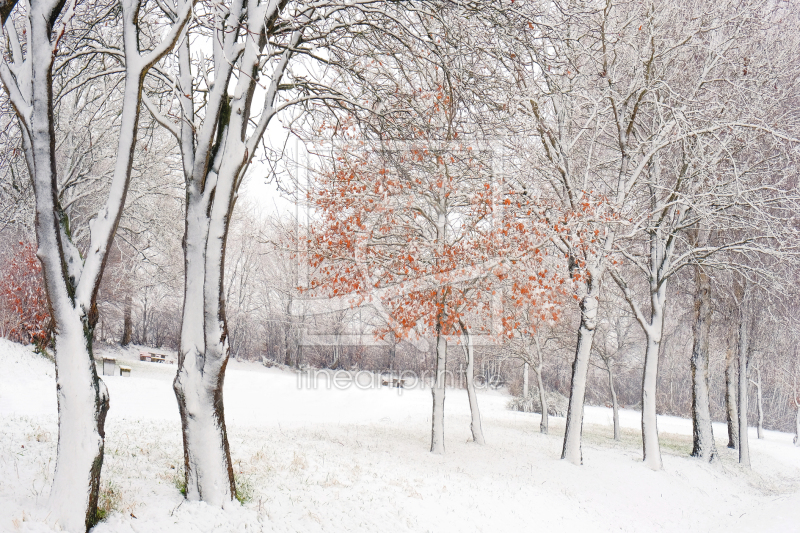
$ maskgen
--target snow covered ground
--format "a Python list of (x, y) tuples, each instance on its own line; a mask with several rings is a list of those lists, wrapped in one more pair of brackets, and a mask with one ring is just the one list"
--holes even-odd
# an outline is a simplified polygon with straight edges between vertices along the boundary
[[(508, 396), (498, 391), (480, 394), (487, 446), (469, 444), (469, 415), (466, 394), (458, 389), (446, 392), (446, 455), (429, 454), (431, 396), (426, 390), (300, 390), (296, 373), (231, 361), (225, 384), (226, 417), (237, 479), (247, 498), (243, 506), (224, 511), (184, 501), (178, 489), (182, 457), (179, 417), (171, 386), (175, 365), (137, 362), (137, 349), (110, 353), (134, 368), (131, 378), (105, 377), (112, 402), (107, 421), (101, 504), (112, 512), (92, 530), (96, 533), (314, 531), (486, 532), (535, 530), (540, 531), (800, 531), (800, 449), (792, 447), (792, 435), (768, 431), (761, 442), (751, 433), (752, 471), (738, 468), (734, 452), (721, 447), (722, 463), (713, 467), (687, 457), (691, 449), (691, 421), (683, 419), (659, 417), (665, 471), (653, 472), (642, 466), (638, 412), (622, 411), (623, 441), (611, 440), (611, 410), (588, 406), (584, 428), (584, 465), (580, 468), (559, 460), (564, 420), (551, 419), (551, 435), (538, 434), (538, 415), (507, 411)], [(53, 467), (57, 431), (53, 365), (25, 348), (0, 339), (0, 531), (51, 531), (44, 508)], [(714, 426), (718, 446), (726, 441), (724, 425)]]

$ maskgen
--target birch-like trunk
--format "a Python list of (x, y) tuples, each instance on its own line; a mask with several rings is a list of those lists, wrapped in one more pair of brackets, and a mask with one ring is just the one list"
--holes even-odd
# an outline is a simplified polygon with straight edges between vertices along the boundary
[(575, 358), (572, 367), (572, 377), (564, 440), (561, 458), (566, 460), (576, 465), (582, 464), (581, 440), (585, 391), (592, 345), (597, 322), (598, 298), (600, 290), (600, 278), (592, 275), (587, 285), (587, 292), (581, 301), (581, 321), (578, 332), (578, 339)]
[(612, 363), (608, 362), (607, 364), (610, 392), (612, 401), (613, 423), (613, 437), (616, 442), (620, 440), (619, 411), (618, 401), (614, 383), (613, 368)]
[(726, 414), (728, 437), (728, 442), (727, 447), (733, 449), (738, 449), (739, 443), (738, 410), (736, 396), (736, 373), (734, 353), (733, 349), (729, 347), (726, 352), (725, 383), (725, 394)]
[(444, 440), (444, 407), (445, 397), (447, 342), (446, 338), (442, 331), (442, 325), (440, 319), (437, 325), (437, 339), (435, 365), (435, 374), (431, 389), (433, 402), (432, 413), (432, 422), (431, 445), (430, 452), (442, 455), (445, 451)]
[(710, 409), (709, 382), (709, 345), (712, 311), (710, 296), (710, 283), (708, 275), (701, 266), (696, 266), (696, 285), (693, 330), (694, 343), (690, 362), (692, 377), (693, 450), (691, 455), (709, 462), (717, 460), (717, 452), (714, 439)]
[(750, 466), (747, 413), (748, 401), (747, 395), (748, 383), (747, 369), (748, 362), (749, 340), (749, 330), (745, 311), (740, 306), (739, 313), (740, 320), (739, 325), (738, 346), (739, 368), (739, 422), (739, 463), (748, 467)]
[(482, 428), (481, 419), (474, 382), (474, 353), (471, 335), (468, 328), (465, 324), (461, 323), (462, 334), (464, 339), (463, 345), (466, 359), (466, 385), (471, 415), (471, 420), (470, 427), (474, 442), (481, 445), (485, 444)]

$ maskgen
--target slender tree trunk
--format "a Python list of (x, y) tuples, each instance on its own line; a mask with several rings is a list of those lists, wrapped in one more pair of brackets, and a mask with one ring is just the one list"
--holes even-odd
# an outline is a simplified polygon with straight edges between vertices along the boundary
[(739, 445), (738, 411), (736, 397), (736, 373), (734, 353), (733, 349), (729, 347), (726, 352), (726, 366), (725, 370), (726, 388), (725, 392), (726, 408), (726, 414), (728, 434), (728, 442), (727, 447), (733, 449), (737, 449)]
[(431, 389), (433, 402), (432, 415), (431, 452), (438, 454), (443, 454), (445, 450), (444, 441), (444, 407), (445, 397), (447, 342), (446, 338), (442, 331), (442, 324), (440, 319), (437, 325), (437, 340), (435, 366), (435, 374)]
[(710, 283), (708, 275), (701, 266), (696, 266), (696, 286), (693, 331), (694, 340), (692, 353), (690, 361), (692, 380), (693, 456), (709, 462), (717, 460), (717, 452), (714, 439), (710, 409), (709, 382), (709, 345), (712, 310), (710, 296)]
[(587, 287), (588, 291), (580, 303), (581, 322), (579, 327), (575, 358), (572, 367), (572, 374), (569, 403), (568, 407), (564, 440), (561, 458), (577, 465), (582, 464), (581, 440), (586, 381), (588, 373), (591, 349), (596, 326), (599, 293), (601, 280), (593, 272)]
[(526, 400), (529, 394), (529, 364), (526, 362), (524, 362), (523, 367), (523, 386), (522, 397)]
[(540, 433), (544, 434), (548, 434), (549, 430), (549, 407), (544, 386), (542, 376), (541, 362), (535, 369), (537, 380), (537, 384), (539, 389), (541, 412)]
[(795, 446), (800, 447), (800, 405), (795, 401), (796, 409), (796, 427), (795, 436), (793, 442)]
[[(642, 389), (642, 425), (643, 447), (643, 462), (653, 470), (660, 470), (662, 466), (658, 437), (656, 399), (658, 363), (661, 333), (660, 328), (662, 324), (658, 323), (658, 331), (647, 336), (647, 344), (645, 358)], [(663, 321), (663, 314), (661, 320)]]
[(750, 463), (748, 433), (747, 408), (748, 397), (747, 399), (748, 379), (747, 372), (749, 344), (749, 330), (745, 311), (740, 306), (739, 313), (740, 318), (739, 329), (738, 347), (739, 363), (739, 463), (749, 467)]
[(147, 300), (145, 296), (144, 304), (142, 311), (142, 317), (141, 332), (140, 343), (147, 346), (147, 332), (148, 310)]
[(130, 293), (125, 296), (124, 308), (123, 331), (121, 345), (126, 346), (131, 343), (132, 331), (132, 306)]
[(462, 323), (460, 323), (464, 340), (464, 349), (466, 360), (466, 385), (471, 414), (471, 422), (470, 427), (474, 442), (483, 445), (485, 441), (482, 430), (481, 418), (477, 398), (474, 382), (474, 354), (471, 336), (468, 328)]
[(756, 386), (757, 397), (756, 395), (757, 403), (758, 418), (757, 433), (757, 439), (764, 439), (763, 420), (764, 416), (763, 409), (763, 399), (762, 388), (761, 375), (760, 368), (756, 368), (757, 379), (754, 383)]
[(612, 363), (609, 361), (607, 364), (610, 390), (612, 402), (613, 422), (613, 432), (615, 441), (620, 441), (619, 410), (618, 401), (614, 383)]

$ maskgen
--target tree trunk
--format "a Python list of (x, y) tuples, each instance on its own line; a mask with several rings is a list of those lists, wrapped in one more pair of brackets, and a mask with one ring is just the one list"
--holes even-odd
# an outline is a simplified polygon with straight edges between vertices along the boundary
[(800, 404), (796, 403), (796, 427), (795, 436), (793, 442), (795, 446), (800, 447)]
[(739, 360), (739, 463), (749, 467), (750, 463), (748, 433), (747, 408), (747, 399), (748, 379), (747, 372), (749, 344), (749, 333), (745, 310), (740, 307), (739, 312), (740, 321), (739, 326), (738, 350)]
[(124, 307), (123, 330), (121, 345), (126, 346), (131, 343), (132, 331), (132, 319), (131, 315), (132, 311), (131, 297), (128, 293), (125, 298)]
[(442, 331), (442, 325), (440, 320), (437, 326), (437, 340), (435, 366), (435, 376), (432, 385), (432, 397), (433, 401), (432, 416), (431, 453), (443, 454), (445, 450), (444, 441), (444, 411), (446, 376), (446, 365), (447, 341)]
[(734, 352), (732, 348), (728, 348), (726, 352), (726, 366), (725, 370), (726, 388), (725, 392), (726, 408), (726, 414), (728, 434), (728, 442), (727, 447), (733, 449), (737, 449), (739, 445), (738, 411), (736, 397), (736, 370), (735, 365)]
[(58, 403), (59, 425), (56, 465), (50, 497), (50, 506), (53, 516), (59, 517), (57, 522), (65, 529), (71, 531), (85, 531), (95, 523), (104, 448), (104, 424), (109, 405), (109, 398), (105, 384), (97, 375), (91, 349), (91, 333), (85, 333), (82, 320), (74, 313), (68, 320), (57, 320), (59, 334), (56, 335), (56, 386)]
[[(658, 325), (658, 331), (647, 335), (647, 344), (645, 358), (642, 389), (642, 426), (643, 448), (643, 462), (653, 470), (660, 470), (662, 466), (658, 437), (656, 401), (658, 363), (661, 333), (661, 325), (656, 317), (652, 322)], [(660, 319), (663, 321), (663, 314)]]
[(522, 397), (526, 400), (529, 394), (529, 364), (526, 362), (524, 362), (523, 367), (523, 386)]
[(696, 286), (693, 331), (694, 341), (690, 362), (692, 377), (693, 450), (691, 455), (709, 462), (717, 460), (717, 452), (714, 439), (710, 409), (709, 382), (709, 345), (712, 310), (710, 298), (710, 283), (708, 275), (701, 266), (696, 266)]
[(566, 460), (576, 465), (582, 464), (581, 438), (586, 382), (592, 345), (596, 324), (600, 280), (592, 276), (587, 294), (581, 301), (581, 321), (578, 333), (578, 339), (575, 358), (572, 367), (572, 374), (569, 403), (568, 407), (564, 440), (561, 458)]
[(471, 422), (470, 427), (474, 442), (481, 445), (485, 444), (482, 428), (481, 419), (474, 382), (474, 354), (471, 336), (468, 328), (462, 323), (460, 323), (464, 340), (464, 349), (466, 360), (466, 385), (471, 414)]
[(142, 315), (141, 334), (139, 342), (143, 345), (147, 345), (147, 332), (148, 310), (146, 292), (145, 295), (144, 304), (142, 310)]
[(535, 368), (537, 379), (537, 383), (539, 390), (541, 410), (540, 433), (544, 434), (548, 434), (549, 430), (549, 408), (545, 390), (542, 378), (542, 370), (541, 363)]
[(178, 371), (173, 386), (178, 401), (182, 424), (186, 489), (186, 498), (193, 501), (200, 500), (215, 506), (225, 506), (233, 500), (235, 488), (223, 410), (223, 393), (224, 374), (229, 354), (226, 335), (224, 334), (225, 320), (223, 303), (213, 293), (221, 289), (221, 279), (215, 286), (207, 287), (214, 277), (210, 271), (215, 259), (209, 256), (215, 246), (219, 247), (216, 254), (224, 253), (224, 242), (211, 236), (207, 206), (203, 199), (190, 196), (188, 205), (185, 244), (185, 292)]
[(619, 409), (617, 396), (614, 385), (613, 371), (611, 362), (607, 362), (607, 366), (612, 403), (613, 421), (613, 432), (615, 441), (620, 441), (619, 413)]

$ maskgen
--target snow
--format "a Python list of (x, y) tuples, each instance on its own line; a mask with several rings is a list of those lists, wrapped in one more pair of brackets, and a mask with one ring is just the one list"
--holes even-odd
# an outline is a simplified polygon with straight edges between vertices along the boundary
[[(131, 377), (105, 376), (112, 404), (107, 418), (102, 502), (112, 500), (110, 516), (93, 529), (94, 533), (144, 533), (344, 531), (509, 531), (533, 528), (544, 531), (795, 531), (800, 529), (800, 450), (793, 447), (791, 434), (766, 431), (766, 440), (758, 440), (751, 428), (752, 471), (738, 467), (735, 451), (725, 448), (725, 426), (713, 425), (722, 463), (712, 466), (690, 458), (692, 421), (673, 417), (658, 417), (664, 470), (655, 472), (641, 464), (640, 412), (621, 410), (622, 441), (614, 443), (611, 409), (587, 406), (585, 413), (582, 467), (559, 460), (565, 419), (551, 416), (550, 436), (539, 434), (539, 415), (507, 411), (508, 396), (499, 390), (478, 392), (487, 446), (470, 443), (470, 414), (466, 391), (447, 389), (444, 455), (429, 453), (431, 402), (430, 390), (299, 389), (297, 373), (231, 361), (225, 383), (226, 419), (238, 484), (250, 495), (244, 505), (224, 510), (184, 500), (176, 487), (183, 456), (177, 403), (171, 389), (175, 365), (139, 362), (137, 348), (107, 352), (133, 368)], [(56, 407), (52, 364), (29, 349), (0, 339), (0, 531), (49, 532), (44, 509), (55, 459)]]

